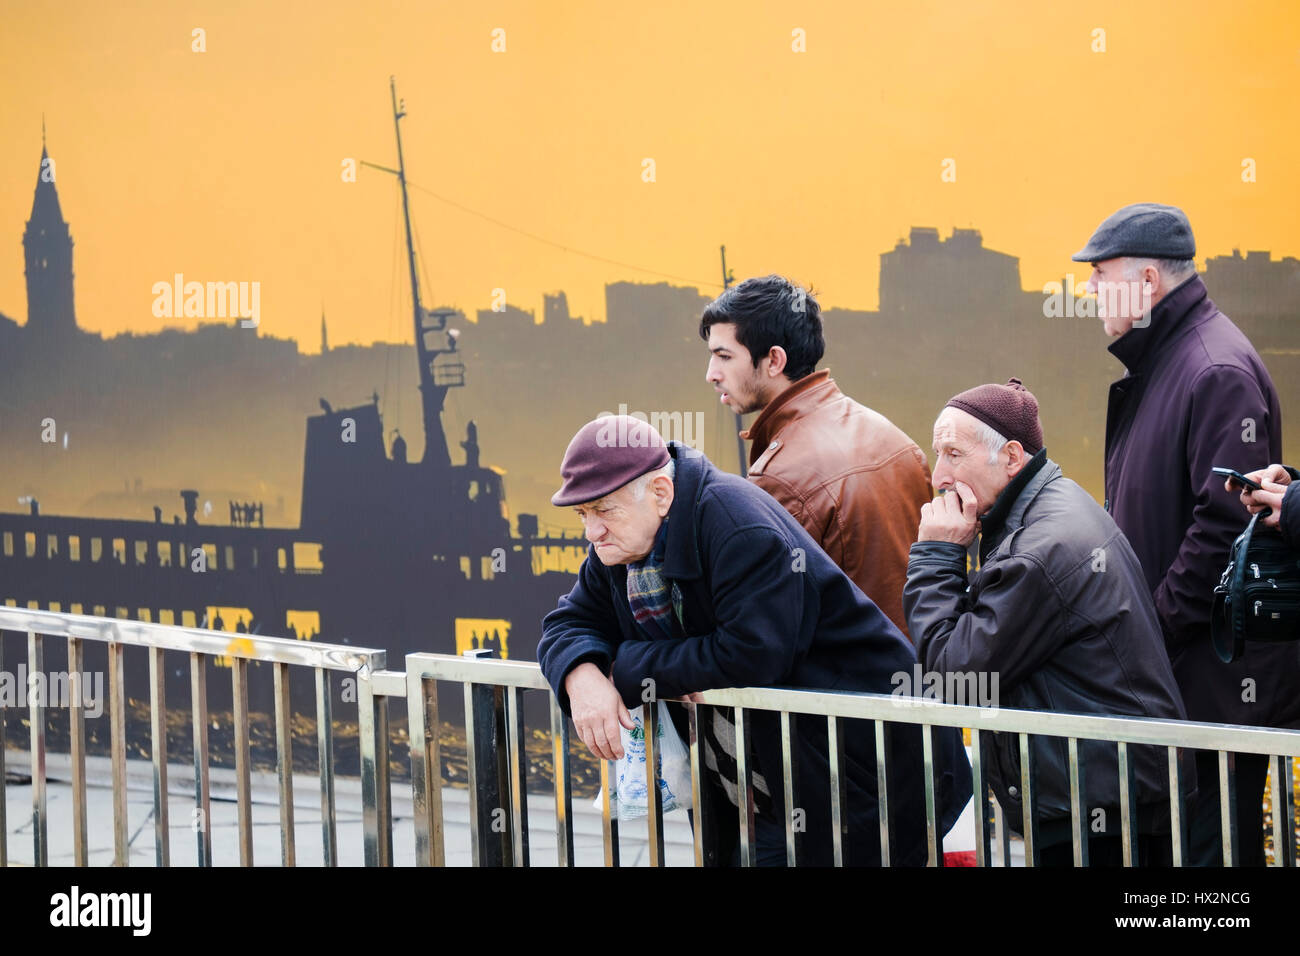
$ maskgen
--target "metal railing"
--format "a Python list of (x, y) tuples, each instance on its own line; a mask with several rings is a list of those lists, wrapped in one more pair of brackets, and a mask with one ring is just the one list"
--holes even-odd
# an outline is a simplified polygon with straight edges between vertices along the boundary
[[(415, 862), (420, 866), (446, 864), (438, 683), (461, 684), (464, 706), (472, 864), (530, 866), (526, 693), (546, 695), (554, 781), (556, 863), (576, 865), (569, 726), (536, 663), (480, 659), (486, 651), (464, 655), (408, 654), (404, 672), (386, 670), (384, 651), (1, 607), (0, 631), (27, 632), (28, 668), (40, 670), (45, 637), (67, 639), (70, 675), (79, 671), (84, 641), (108, 644), (115, 865), (127, 864), (123, 647), (148, 647), (156, 864), (167, 867), (167, 769), (162, 657), (166, 650), (190, 655), (196, 812), (209, 818), (207, 719), (205, 661), (220, 654), (232, 658), (240, 864), (252, 865), (247, 686), (248, 661), (272, 663), (282, 864), (295, 865), (288, 668), (315, 669), (323, 852), (326, 866), (337, 862), (330, 672), (341, 671), (356, 675), (364, 852), (366, 865), (391, 865), (393, 834), (388, 699), (403, 699), (408, 711)], [(1239, 861), (1233, 753), (1261, 754), (1272, 757), (1274, 866), (1296, 865), (1292, 759), (1300, 755), (1300, 731), (1138, 718), (1078, 715), (954, 705), (887, 695), (764, 688), (706, 690), (689, 710), (694, 865), (706, 864), (702, 794), (705, 779), (699, 727), (712, 706), (732, 709), (735, 729), (740, 864), (756, 863), (750, 717), (756, 711), (779, 715), (786, 863), (797, 863), (797, 755), (795, 721), (826, 722), (832, 850), (835, 866), (845, 864), (848, 810), (845, 720), (871, 721), (874, 731), (881, 863), (890, 865), (892, 844), (886, 728), (894, 723), (921, 726), (927, 861), (937, 866), (943, 854), (936, 786), (935, 727), (970, 730), (976, 865), (991, 866), (996, 845), (1003, 865), (1010, 865), (1009, 834), (1000, 808), (990, 805), (986, 744), (994, 733), (1017, 736), (1025, 865), (1038, 864), (1037, 778), (1031, 736), (1061, 738), (1067, 742), (1073, 864), (1088, 865), (1085, 768), (1079, 741), (1106, 741), (1116, 744), (1123, 864), (1135, 865), (1138, 828), (1135, 746), (1163, 747), (1167, 754), (1171, 854), (1175, 867), (1185, 862), (1187, 820), (1181, 750), (1217, 751), (1218, 781), (1200, 781), (1201, 789), (1218, 786), (1224, 866)], [(30, 704), (34, 862), (48, 863), (44, 712), (40, 704)], [(84, 706), (74, 692), (70, 726), (75, 863), (87, 864)], [(610, 801), (611, 761), (600, 761), (603, 863), (619, 866), (619, 826)], [(645, 820), (649, 865), (664, 865), (664, 823), (659, 786), (649, 786), (650, 808)], [(657, 707), (645, 707), (646, 764), (657, 767)], [(212, 864), (210, 829), (198, 832), (199, 865)], [(7, 860), (4, 800), (0, 798), (0, 866)], [(0, 720), (0, 780), (4, 769), (4, 725)]]
[[(172, 650), (189, 656), (197, 855), (200, 867), (212, 864), (208, 729), (209, 725), (207, 663), (214, 658), (230, 658), (239, 856), (241, 865), (253, 865), (248, 688), (248, 663), (254, 661), (272, 664), (277, 775), (280, 794), (281, 861), (286, 867), (296, 864), (292, 787), (289, 667), (311, 667), (315, 673), (323, 855), (328, 866), (337, 861), (336, 819), (330, 675), (337, 670), (358, 676), (359, 743), (362, 779), (374, 782), (388, 766), (376, 758), (379, 748), (376, 732), (383, 706), (372, 697), (369, 675), (385, 664), (385, 651), (212, 631), (124, 620), (0, 606), (0, 630), (27, 634), (27, 669), (30, 675), (44, 673), (44, 643), (47, 638), (66, 639), (74, 864), (88, 866), (84, 652), (87, 641), (106, 645), (113, 800), (114, 866), (128, 866), (124, 653), (127, 646), (149, 649), (149, 705), (156, 865), (170, 866), (164, 653)], [(48, 866), (48, 819), (46, 764), (46, 703), (36, 694), (24, 693), (29, 712), (32, 801), (33, 863)], [(371, 799), (364, 820), (366, 863), (382, 863), (381, 823)], [(8, 863), (5, 800), (0, 799), (0, 866)], [(0, 780), (4, 780), (5, 726), (0, 718)], [(3, 644), (0, 640), (0, 672), (4, 671)]]

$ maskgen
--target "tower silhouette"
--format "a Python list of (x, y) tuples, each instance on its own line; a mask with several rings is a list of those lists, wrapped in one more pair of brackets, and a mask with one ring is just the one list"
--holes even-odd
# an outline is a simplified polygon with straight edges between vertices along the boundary
[(74, 307), (72, 254), (73, 244), (67, 223), (63, 218), (55, 183), (55, 168), (46, 148), (43, 123), (42, 152), (31, 215), (27, 223), (23, 238), (28, 309), (28, 333), (47, 341), (70, 338), (77, 330)]

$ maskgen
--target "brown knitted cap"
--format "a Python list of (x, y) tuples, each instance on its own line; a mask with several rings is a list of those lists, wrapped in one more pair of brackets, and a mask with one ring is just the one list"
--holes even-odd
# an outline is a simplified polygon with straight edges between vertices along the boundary
[(1017, 440), (1031, 456), (1043, 448), (1043, 437), (1036, 399), (1017, 378), (1011, 378), (1006, 385), (986, 384), (972, 388), (955, 396), (947, 402), (945, 407), (954, 407), (966, 412), (995, 430), (1009, 440)]
[(565, 453), (561, 466), (563, 485), (551, 498), (553, 505), (563, 507), (591, 502), (603, 497), (644, 474), (666, 466), (670, 458), (667, 444), (660, 433), (645, 421), (626, 415), (607, 415), (587, 423), (572, 439)]

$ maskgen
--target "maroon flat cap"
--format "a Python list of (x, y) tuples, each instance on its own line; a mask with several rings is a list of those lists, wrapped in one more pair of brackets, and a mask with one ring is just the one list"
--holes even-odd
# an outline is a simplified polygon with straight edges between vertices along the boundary
[(616, 490), (636, 478), (667, 465), (670, 459), (667, 444), (658, 431), (640, 419), (624, 415), (608, 415), (591, 421), (578, 431), (567, 448), (561, 466), (563, 485), (551, 498), (553, 506), (565, 507), (594, 501)]
[(1019, 379), (1011, 378), (1006, 385), (988, 384), (977, 386), (961, 393), (949, 400), (944, 407), (954, 407), (966, 412), (995, 430), (1009, 440), (1018, 441), (1030, 455), (1036, 454), (1044, 445), (1037, 400), (1023, 385)]

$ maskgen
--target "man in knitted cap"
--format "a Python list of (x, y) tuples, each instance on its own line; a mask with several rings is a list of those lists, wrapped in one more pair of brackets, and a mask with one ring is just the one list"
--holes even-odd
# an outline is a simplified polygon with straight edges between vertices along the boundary
[[(911, 634), (926, 670), (943, 675), (945, 688), (996, 687), (1001, 699), (986, 703), (1020, 709), (1181, 719), (1186, 716), (1141, 567), (1123, 534), (1096, 501), (1046, 456), (1036, 398), (1014, 377), (1006, 385), (984, 384), (951, 398), (935, 422), (933, 486), (942, 496), (922, 507), (918, 542), (911, 547), (904, 601)], [(1037, 766), (1036, 812), (1030, 814), (1027, 850), (1043, 864), (1071, 864), (1071, 805), (1066, 740), (1036, 735), (1031, 741)], [(1115, 744), (1080, 740), (1078, 753), (1085, 768), (1085, 864), (1121, 864), (1121, 817)], [(1133, 747), (1137, 771), (1138, 839), (1135, 862), (1153, 866), (1169, 859), (1168, 776), (1164, 751), (1151, 747)], [(1026, 819), (1020, 790), (1019, 744), (1014, 735), (995, 735), (988, 761), (990, 783), (1013, 828)], [(979, 568), (968, 575), (967, 548), (979, 537)]]
[[(912, 672), (916, 653), (898, 629), (843, 573), (774, 498), (744, 479), (718, 471), (702, 454), (676, 442), (666, 443), (650, 425), (628, 416), (606, 416), (585, 425), (571, 441), (561, 466), (563, 485), (551, 501), (576, 510), (592, 547), (572, 590), (544, 620), (538, 657), (543, 672), (587, 748), (604, 760), (622, 756), (619, 727), (632, 728), (627, 708), (716, 688), (762, 686), (892, 692), (892, 675)], [(781, 737), (777, 712), (750, 711), (757, 860), (779, 866), (784, 859), (787, 822), (794, 835), (799, 863), (830, 864), (832, 852), (826, 723), (821, 717), (796, 719), (797, 797), (801, 825), (784, 813)], [(734, 724), (721, 708), (707, 708), (699, 720), (703, 755), (702, 806), (695, 809), (710, 863), (732, 862), (739, 831)], [(922, 749), (919, 727), (893, 723), (887, 767), (894, 865), (926, 862)], [(863, 865), (880, 863), (874, 735), (870, 722), (844, 720), (847, 837), (845, 862)], [(970, 772), (958, 733), (936, 729), (939, 832), (947, 832), (970, 796)], [(686, 712), (679, 704), (668, 705), (679, 731), (687, 738)]]

